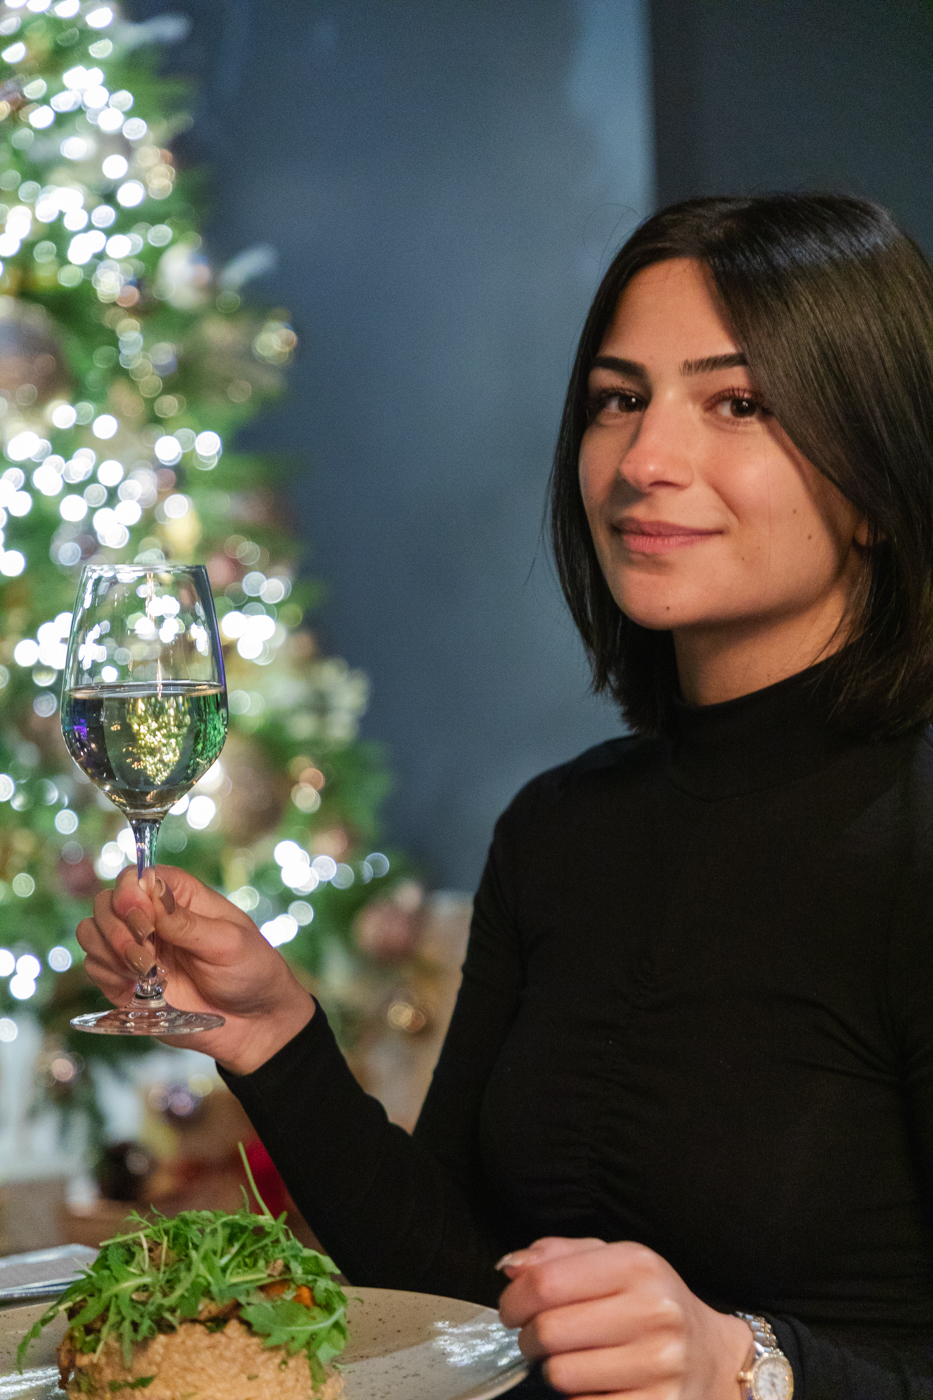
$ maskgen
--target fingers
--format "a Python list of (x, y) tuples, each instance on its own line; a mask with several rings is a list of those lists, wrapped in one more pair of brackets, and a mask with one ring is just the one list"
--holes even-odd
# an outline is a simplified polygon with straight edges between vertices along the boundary
[(139, 977), (150, 977), (160, 974), (165, 975), (165, 970), (160, 968), (157, 963), (157, 956), (154, 946), (150, 941), (141, 946), (129, 946), (124, 955), (124, 960), (128, 967)]
[(77, 930), (78, 941), (86, 953), (85, 967), (88, 974), (109, 997), (114, 998), (114, 978), (122, 983), (130, 971), (137, 977), (150, 971), (156, 960), (152, 937), (153, 925), (148, 913), (138, 907), (131, 909), (126, 916), (130, 927), (116, 916), (113, 907), (113, 890), (103, 890), (95, 898), (93, 918), (82, 921)]
[(535, 1361), (558, 1353), (626, 1345), (651, 1332), (655, 1333), (677, 1328), (681, 1321), (680, 1313), (666, 1299), (636, 1296), (629, 1294), (584, 1301), (538, 1314), (521, 1329), (519, 1342), (523, 1355)]
[(125, 915), (123, 921), (130, 930), (138, 945), (142, 945), (152, 938), (155, 928), (153, 921), (148, 913), (139, 908), (132, 908)]
[(626, 1242), (608, 1245), (600, 1242), (589, 1248), (549, 1256), (539, 1261), (533, 1259), (525, 1264), (499, 1300), (503, 1323), (508, 1327), (523, 1326), (539, 1313), (574, 1302), (620, 1293), (633, 1286), (639, 1274), (644, 1274), (646, 1260), (664, 1262), (643, 1246)]
[(525, 1249), (511, 1252), (498, 1261), (495, 1267), (507, 1274), (508, 1278), (515, 1278), (521, 1270), (530, 1264), (542, 1262), (547, 1259), (572, 1254), (602, 1246), (605, 1242), (595, 1238), (543, 1237)]
[(540, 1241), (515, 1256), (517, 1273), (500, 1298), (500, 1315), (505, 1326), (520, 1327), (519, 1346), (528, 1359), (544, 1361), (543, 1373), (554, 1388), (578, 1400), (619, 1395), (636, 1400), (659, 1400), (663, 1397), (734, 1394), (736, 1377), (749, 1350), (749, 1329), (741, 1319), (718, 1313), (696, 1297), (666, 1261), (645, 1246), (631, 1242), (611, 1243), (554, 1239)]
[(121, 1004), (131, 997), (136, 978), (103, 936), (94, 919), (81, 920), (76, 931), (77, 940), (85, 953), (84, 968), (90, 978), (114, 1004)]
[[(139, 882), (135, 865), (123, 869), (118, 876), (113, 890), (103, 892), (111, 894), (111, 908), (118, 919), (132, 928), (138, 942), (147, 935), (141, 930), (147, 927), (150, 934), (154, 926), (154, 910), (151, 894), (153, 877), (148, 870), (144, 872), (143, 883)], [(136, 933), (137, 926), (141, 932)]]
[(239, 948), (244, 932), (255, 930), (254, 922), (221, 895), (205, 886), (187, 872), (171, 866), (158, 866), (144, 871), (141, 881), (137, 879), (135, 868), (128, 867), (121, 872), (112, 893), (105, 891), (100, 910), (95, 904), (95, 917), (105, 935), (122, 954), (123, 948), (118, 936), (118, 928), (127, 927), (138, 945), (144, 945), (156, 933), (168, 943), (200, 955), (213, 962), (229, 962)]
[(113, 907), (113, 891), (108, 889), (99, 892), (94, 901), (93, 910), (93, 923), (104, 942), (122, 959), (127, 948), (132, 944), (139, 941), (116, 914)]
[(169, 944), (201, 956), (211, 962), (228, 963), (238, 956), (243, 937), (258, 934), (253, 921), (232, 903), (185, 871), (171, 866), (157, 866), (144, 872), (141, 881), (137, 880), (135, 869), (128, 867), (119, 875), (113, 894), (111, 907), (113, 916), (128, 928), (137, 942), (142, 946), (155, 932)]
[(650, 1338), (632, 1345), (564, 1353), (550, 1358), (541, 1369), (549, 1384), (558, 1390), (576, 1397), (597, 1393), (606, 1400), (606, 1392), (619, 1392), (630, 1398), (643, 1392), (651, 1394), (663, 1393), (660, 1388), (667, 1382), (675, 1381), (683, 1375), (683, 1344), (675, 1338)]
[(212, 917), (243, 915), (221, 895), (203, 884), (187, 872), (175, 867), (159, 865), (145, 870), (139, 881), (135, 866), (127, 866), (118, 877), (113, 891), (115, 912), (123, 921), (131, 910), (138, 909), (153, 920), (159, 912), (171, 912), (175, 902), (180, 902), (194, 911)]
[(170, 906), (173, 901), (186, 907), (196, 914), (212, 919), (225, 920), (245, 926), (253, 926), (249, 916), (215, 890), (204, 884), (186, 870), (166, 865), (156, 865), (152, 876), (163, 884), (156, 889), (168, 914), (173, 912)]
[(230, 966), (243, 958), (244, 945), (251, 934), (257, 939), (262, 938), (252, 921), (247, 921), (247, 927), (227, 917), (228, 901), (222, 901), (220, 917), (211, 917), (171, 898), (170, 891), (166, 889), (167, 898), (157, 896), (155, 900), (155, 930), (159, 938), (169, 945), (203, 961), (218, 966)]

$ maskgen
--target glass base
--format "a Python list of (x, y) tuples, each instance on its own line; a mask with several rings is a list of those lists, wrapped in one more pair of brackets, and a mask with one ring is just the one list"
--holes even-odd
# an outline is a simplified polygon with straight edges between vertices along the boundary
[(79, 1016), (71, 1020), (70, 1025), (77, 1030), (98, 1034), (162, 1036), (187, 1034), (217, 1028), (225, 1024), (225, 1018), (217, 1014), (185, 1012), (173, 1008), (161, 998), (147, 1001), (136, 998), (128, 1006), (103, 1012)]

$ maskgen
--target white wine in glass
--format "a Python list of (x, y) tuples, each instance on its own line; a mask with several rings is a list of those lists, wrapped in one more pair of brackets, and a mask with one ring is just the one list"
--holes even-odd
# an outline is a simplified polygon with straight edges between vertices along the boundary
[[(208, 575), (202, 566), (148, 565), (89, 565), (81, 574), (70, 635), (62, 695), (62, 728), (66, 744), (75, 762), (125, 815), (135, 836), (138, 876), (153, 865), (159, 826), (168, 811), (216, 761), (226, 738), (228, 715), (223, 660)], [(165, 972), (159, 964), (155, 936), (144, 945), (152, 957), (150, 968), (140, 976), (132, 1002), (125, 1007), (75, 1018), (71, 1026), (90, 1032), (113, 1034), (177, 1035), (221, 1026), (225, 1018), (215, 1014), (178, 1011), (164, 997)]]

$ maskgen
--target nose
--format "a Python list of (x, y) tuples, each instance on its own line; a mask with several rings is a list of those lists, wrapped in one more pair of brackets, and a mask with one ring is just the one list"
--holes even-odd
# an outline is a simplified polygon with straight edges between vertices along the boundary
[(641, 494), (665, 485), (680, 488), (690, 484), (694, 476), (690, 413), (677, 404), (653, 398), (641, 417), (637, 431), (628, 444), (619, 464), (620, 475)]

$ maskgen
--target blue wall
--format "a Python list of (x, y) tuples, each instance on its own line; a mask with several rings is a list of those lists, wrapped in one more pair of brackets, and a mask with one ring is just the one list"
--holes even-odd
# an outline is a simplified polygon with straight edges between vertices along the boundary
[(927, 0), (705, 0), (651, 0), (651, 22), (658, 200), (663, 204), (697, 194), (819, 188), (853, 193), (886, 204), (929, 252), (933, 248), (933, 5)]
[[(496, 815), (529, 776), (620, 730), (617, 714), (588, 695), (585, 666), (540, 540), (544, 488), (575, 338), (608, 255), (652, 205), (652, 172), (646, 13), (638, 0), (199, 0), (187, 6), (195, 27), (173, 61), (205, 85), (188, 151), (211, 168), (214, 202), (209, 241), (220, 258), (253, 243), (275, 243), (280, 265), (255, 290), (290, 307), (303, 344), (288, 404), (249, 427), (245, 443), (295, 454), (303, 465), (292, 502), (309, 545), (309, 566), (331, 589), (319, 620), (325, 646), (370, 673), (374, 694), (363, 732), (386, 742), (397, 783), (388, 812), (389, 835), (425, 863), (435, 883), (470, 889), (477, 880)], [(136, 3), (138, 18), (162, 7)]]

